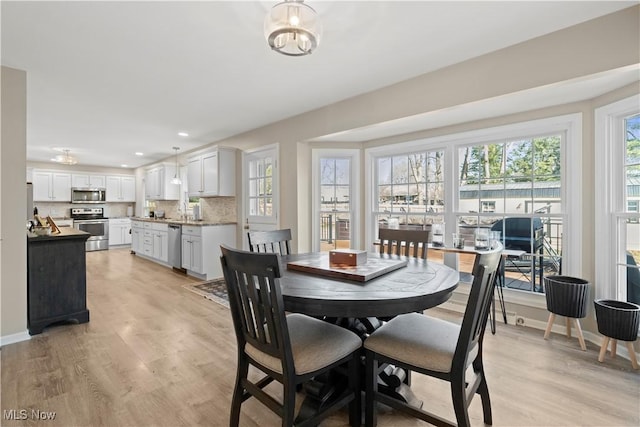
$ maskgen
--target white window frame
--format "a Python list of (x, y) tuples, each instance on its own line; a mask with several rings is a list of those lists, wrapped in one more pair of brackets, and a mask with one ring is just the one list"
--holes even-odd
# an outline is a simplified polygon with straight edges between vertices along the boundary
[(640, 113), (640, 94), (638, 94), (595, 109), (595, 204), (596, 208), (594, 229), (600, 230), (595, 236), (595, 244), (598, 249), (595, 259), (596, 298), (626, 300), (626, 288), (618, 285), (617, 280), (616, 265), (620, 262), (618, 245), (622, 244), (620, 233), (625, 232), (618, 227), (618, 220), (623, 217), (626, 209), (624, 205), (625, 195), (620, 189), (625, 187), (624, 174), (616, 171), (624, 171), (625, 153), (625, 147), (619, 141), (626, 141), (624, 123), (626, 117)]
[[(543, 134), (560, 133), (564, 135), (564, 143), (561, 148), (562, 165), (561, 170), (562, 189), (561, 196), (565, 203), (563, 227), (563, 274), (581, 277), (583, 255), (582, 232), (582, 113), (574, 113), (565, 115), (435, 137), (391, 145), (365, 149), (365, 180), (366, 184), (365, 201), (365, 208), (369, 213), (374, 211), (376, 195), (375, 164), (377, 157), (409, 153), (420, 150), (445, 150), (445, 223), (455, 224), (458, 207), (458, 151), (460, 147)], [(547, 308), (544, 294), (518, 292), (505, 289), (506, 301), (541, 308)], [(374, 241), (376, 222), (373, 214), (367, 214), (365, 218), (365, 247), (369, 250), (374, 250)]]
[[(271, 144), (273, 145), (264, 146), (251, 150), (247, 150), (242, 153), (243, 163), (242, 179), (243, 183), (243, 192), (244, 216), (246, 221), (255, 224), (264, 224), (277, 226), (279, 222), (279, 195), (280, 191), (279, 182), (279, 144)], [(249, 171), (249, 162), (256, 159), (256, 157), (272, 157), (274, 162), (272, 168), (272, 215), (268, 215), (257, 216), (249, 214), (250, 208), (249, 197), (250, 197), (248, 173)]]
[(320, 179), (319, 164), (321, 158), (344, 158), (350, 160), (350, 241), (353, 249), (360, 249), (361, 242), (360, 235), (361, 224), (360, 219), (362, 216), (360, 213), (360, 190), (361, 186), (360, 179), (360, 159), (361, 151), (358, 149), (312, 149), (312, 228), (312, 251), (320, 251), (320, 229), (319, 218), (321, 209), (320, 202)]

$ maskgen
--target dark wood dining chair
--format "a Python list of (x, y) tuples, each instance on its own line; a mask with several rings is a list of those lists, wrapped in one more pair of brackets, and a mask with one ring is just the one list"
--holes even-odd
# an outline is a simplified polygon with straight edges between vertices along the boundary
[(427, 247), (429, 235), (429, 230), (423, 230), (395, 229), (381, 228), (379, 230), (380, 249), (381, 253), (401, 255), (425, 259), (427, 258)]
[[(282, 426), (316, 426), (323, 419), (339, 408), (349, 404), (349, 418), (351, 426), (361, 426), (361, 390), (359, 376), (359, 367), (362, 341), (357, 335), (344, 328), (301, 314), (285, 314), (279, 279), (281, 275), (279, 255), (247, 252), (221, 246), (221, 260), (237, 342), (237, 370), (230, 415), (230, 426), (234, 427), (240, 424), (241, 404), (252, 396), (282, 418)], [(327, 405), (304, 419), (294, 419), (296, 391), (297, 386), (325, 372), (341, 367), (348, 378), (348, 388)], [(275, 380), (283, 385), (282, 403), (262, 389)], [(259, 381), (253, 382), (248, 378), (249, 365), (266, 374)]]
[(252, 231), (248, 232), (249, 247), (251, 252), (266, 253), (277, 253), (281, 255), (289, 255), (291, 252), (290, 244), (292, 237), (290, 229), (280, 229), (282, 230), (259, 231)]
[[(468, 406), (476, 393), (480, 394), (485, 424), (492, 424), (492, 417), (489, 394), (483, 366), (482, 353), (482, 343), (487, 321), (494, 280), (502, 252), (501, 243), (496, 249), (477, 255), (473, 271), (474, 279), (461, 325), (417, 313), (399, 315), (371, 334), (365, 341), (365, 378), (366, 388), (365, 411), (365, 425), (369, 427), (377, 425), (375, 403), (379, 402), (435, 425), (469, 426)], [(449, 382), (457, 424), (404, 402), (379, 393), (377, 377), (379, 368), (384, 362)]]

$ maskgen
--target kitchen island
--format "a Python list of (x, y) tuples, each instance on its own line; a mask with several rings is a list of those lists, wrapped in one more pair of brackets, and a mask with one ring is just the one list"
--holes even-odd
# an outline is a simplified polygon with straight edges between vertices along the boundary
[(66, 321), (74, 321), (78, 323), (85, 323), (89, 321), (89, 311), (86, 306), (86, 263), (85, 244), (90, 234), (73, 228), (61, 227), (59, 234), (43, 235), (37, 235), (27, 232), (28, 310), (28, 330), (31, 335), (39, 334), (46, 327), (54, 323)]

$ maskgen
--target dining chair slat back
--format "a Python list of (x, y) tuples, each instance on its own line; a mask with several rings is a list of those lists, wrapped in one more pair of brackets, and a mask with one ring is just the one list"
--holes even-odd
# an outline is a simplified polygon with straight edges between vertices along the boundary
[[(482, 343), (487, 322), (493, 287), (503, 249), (499, 243), (497, 248), (476, 255), (473, 272), (474, 278), (461, 325), (417, 313), (399, 315), (374, 332), (365, 340), (366, 384), (365, 426), (376, 426), (377, 418), (375, 402), (379, 402), (435, 425), (469, 426), (468, 406), (476, 393), (481, 396), (484, 424), (492, 424), (492, 418), (489, 393), (484, 371)], [(394, 399), (379, 392), (376, 377), (381, 365), (386, 363), (449, 382), (456, 419), (455, 423), (399, 400)]]
[(282, 255), (287, 255), (291, 254), (291, 247), (290, 243), (292, 239), (291, 229), (279, 229), (281, 230), (257, 231), (252, 231), (248, 232), (248, 239), (250, 251), (260, 253), (276, 253)]
[(427, 258), (427, 248), (430, 231), (426, 230), (419, 230), (399, 229), (379, 228), (380, 253), (392, 254), (425, 259)]
[[(282, 418), (282, 426), (303, 425), (315, 426), (337, 409), (348, 404), (350, 424), (359, 427), (361, 419), (361, 403), (358, 373), (360, 358), (361, 339), (354, 333), (338, 326), (298, 313), (286, 314), (280, 285), (281, 271), (280, 255), (275, 253), (257, 253), (238, 250), (221, 245), (221, 261), (237, 343), (238, 358), (236, 379), (230, 413), (230, 427), (240, 425), (241, 404), (250, 397), (254, 397)], [(301, 420), (294, 418), (296, 391), (298, 385), (341, 365), (347, 365), (344, 370), (348, 373), (348, 388), (333, 401), (311, 414), (304, 413)], [(283, 393), (279, 399), (262, 389), (275, 380), (283, 385)], [(249, 365), (266, 374), (256, 382), (249, 379)]]

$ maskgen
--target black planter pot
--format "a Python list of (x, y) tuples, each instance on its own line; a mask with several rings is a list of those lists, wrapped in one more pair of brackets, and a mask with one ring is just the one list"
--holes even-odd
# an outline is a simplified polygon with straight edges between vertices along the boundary
[(567, 276), (547, 276), (545, 279), (545, 292), (548, 311), (555, 314), (571, 318), (582, 318), (586, 317), (589, 283), (583, 279)]
[(598, 331), (604, 336), (623, 341), (636, 341), (640, 324), (640, 306), (633, 303), (614, 300), (596, 300), (594, 302)]

